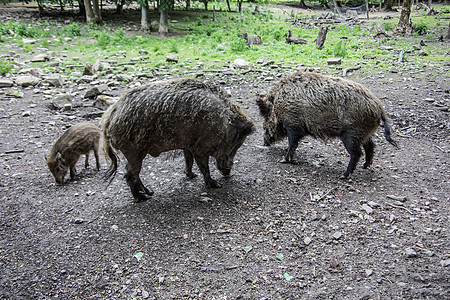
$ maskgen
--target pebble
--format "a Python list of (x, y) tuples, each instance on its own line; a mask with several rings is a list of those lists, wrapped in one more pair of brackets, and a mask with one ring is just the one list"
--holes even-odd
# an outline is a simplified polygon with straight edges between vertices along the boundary
[(371, 214), (373, 211), (372, 206), (371, 208), (368, 204), (364, 204), (360, 207), (368, 214)]
[(371, 276), (372, 274), (373, 276), (373, 270), (371, 269), (366, 269), (365, 272), (367, 277)]
[(343, 232), (338, 232), (340, 231), (336, 232), (333, 234), (333, 238), (337, 240), (341, 238), (343, 234), (341, 233)]
[(407, 258), (411, 258), (416, 257), (418, 256), (416, 251), (413, 249), (409, 247), (405, 249), (405, 253)]
[(441, 259), (440, 264), (442, 267), (446, 267), (450, 265), (450, 259), (446, 259), (448, 260), (442, 260)]

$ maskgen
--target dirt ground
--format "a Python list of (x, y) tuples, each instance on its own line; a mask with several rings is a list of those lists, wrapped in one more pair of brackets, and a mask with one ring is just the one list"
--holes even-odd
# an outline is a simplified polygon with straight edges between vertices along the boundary
[(223, 178), (211, 163), (212, 175), (224, 185), (219, 189), (206, 188), (201, 177), (187, 179), (184, 175), (184, 158), (178, 154), (146, 159), (141, 175), (144, 183), (156, 190), (152, 200), (135, 204), (123, 177), (125, 161), (121, 161), (119, 173), (108, 187), (102, 178), (107, 164), (101, 156), (102, 171), (83, 170), (81, 159), (78, 165), (79, 178), (62, 186), (56, 186), (43, 158), (67, 126), (88, 120), (98, 124), (98, 118), (87, 119), (94, 108), (80, 104), (69, 112), (51, 111), (31, 89), (24, 89), (25, 98), (14, 100), (2, 96), (7, 89), (1, 89), (0, 118), (0, 299), (328, 299), (450, 299), (450, 242), (449, 238), (450, 160), (449, 97), (448, 66), (400, 66), (400, 72), (381, 74), (363, 70), (353, 72), (349, 78), (364, 84), (381, 98), (395, 125), (394, 138), (401, 144), (398, 150), (386, 142), (379, 130), (375, 141), (377, 145), (373, 167), (364, 171), (361, 162), (350, 180), (340, 179), (350, 158), (339, 141), (322, 142), (306, 137), (297, 150), (298, 165), (278, 164), (287, 147), (286, 141), (269, 148), (262, 146), (262, 120), (254, 103), (255, 93), (267, 91), (271, 84), (252, 76), (229, 76), (223, 83), (243, 110), (255, 123), (256, 129), (237, 153), (231, 179)]

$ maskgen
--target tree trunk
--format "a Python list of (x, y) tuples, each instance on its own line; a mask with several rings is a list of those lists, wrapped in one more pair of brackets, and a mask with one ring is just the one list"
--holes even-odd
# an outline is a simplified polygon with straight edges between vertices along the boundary
[(92, 7), (91, 2), (90, 0), (84, 0), (84, 4), (86, 12), (86, 23), (94, 23), (95, 19), (94, 12)]
[(148, 1), (147, 0), (142, 3), (141, 6), (141, 28), (143, 31), (147, 31), (150, 30), (150, 22), (149, 17), (150, 13), (148, 5)]
[(102, 19), (99, 5), (99, 1), (97, 0), (92, 0), (93, 10), (95, 19), (95, 23), (99, 25), (103, 25), (103, 23)]
[(446, 37), (447, 40), (450, 40), (450, 21), (449, 24)]
[(243, 0), (238, 0), (238, 11), (241, 12), (242, 12), (242, 4)]
[(228, 12), (231, 12), (230, 0), (226, 0), (228, 9)]
[(191, 4), (191, 0), (186, 0), (186, 6), (185, 10), (188, 11), (190, 10)]
[(384, 6), (383, 10), (386, 11), (393, 11), (393, 0), (386, 0), (384, 4)]
[(160, 12), (160, 16), (159, 33), (163, 36), (167, 34), (169, 30), (168, 21), (168, 6), (166, 7), (163, 6), (165, 5), (161, 5)]
[(303, 9), (308, 9), (308, 7), (305, 2), (305, 0), (300, 0), (299, 7)]
[(398, 34), (407, 35), (412, 35), (412, 25), (410, 21), (410, 17), (411, 11), (412, 0), (404, 0), (399, 21), (399, 22), (394, 29), (394, 33)]
[(369, 5), (368, 0), (365, 0), (367, 15), (367, 19), (369, 19)]
[(86, 14), (86, 10), (85, 5), (83, 0), (78, 0), (79, 8), (79, 15), (81, 16), (85, 16)]
[(317, 39), (316, 38), (316, 43), (318, 47), (319, 50), (321, 50), (326, 39), (326, 36), (328, 31), (328, 27), (320, 27), (319, 33)]

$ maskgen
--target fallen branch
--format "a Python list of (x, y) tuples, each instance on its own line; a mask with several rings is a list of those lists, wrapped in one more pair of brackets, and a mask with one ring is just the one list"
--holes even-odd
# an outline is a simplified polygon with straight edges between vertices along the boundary
[(3, 153), (7, 154), (20, 153), (24, 152), (24, 149), (14, 149), (12, 150), (8, 150)]
[(286, 38), (286, 43), (291, 44), (289, 43), (298, 44), (307, 44), (307, 41), (300, 38), (294, 37), (292, 35), (291, 30), (288, 31), (288, 36)]
[(360, 64), (359, 66), (358, 64), (357, 66), (345, 68), (343, 71), (343, 77), (345, 77), (349, 71), (357, 70), (361, 68)]
[(391, 203), (386, 202), (386, 204), (387, 204), (393, 207), (406, 210), (406, 211), (412, 215), (414, 214), (408, 209), (402, 206), (395, 205)]

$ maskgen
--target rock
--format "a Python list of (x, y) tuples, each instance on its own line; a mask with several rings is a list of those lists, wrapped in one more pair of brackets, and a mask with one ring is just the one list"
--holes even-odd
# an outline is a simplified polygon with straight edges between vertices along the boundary
[(250, 67), (250, 62), (246, 61), (242, 59), (237, 59), (231, 64), (231, 68), (236, 69), (249, 69)]
[(341, 238), (343, 234), (341, 233), (343, 232), (338, 232), (340, 231), (336, 232), (333, 234), (333, 238), (337, 240)]
[(72, 104), (70, 103), (66, 103), (65, 105), (64, 103), (63, 110), (64, 111), (68, 111), (72, 109)]
[(262, 64), (260, 65), (265, 66), (273, 64), (275, 62), (272, 59), (264, 57), (260, 57), (256, 62), (258, 64)]
[(305, 245), (309, 245), (311, 243), (312, 239), (311, 238), (307, 236), (308, 237), (305, 237), (303, 241)]
[(68, 94), (61, 94), (54, 96), (54, 97), (48, 104), (49, 109), (53, 109), (58, 110), (63, 109), (66, 104), (72, 104), (72, 97)]
[(409, 247), (405, 249), (405, 253), (407, 258), (413, 258), (418, 256), (416, 251), (413, 249)]
[(98, 85), (100, 86), (96, 86), (88, 90), (85, 94), (83, 98), (85, 99), (88, 98), (94, 98), (101, 94), (105, 91), (107, 90), (107, 85)]
[(31, 116), (31, 111), (24, 111), (22, 115), (22, 117), (27, 117)]
[(440, 261), (440, 265), (443, 267), (448, 267), (450, 264), (450, 259), (446, 259), (448, 260), (442, 260)]
[(166, 61), (169, 62), (173, 62), (178, 63), (179, 59), (179, 56), (175, 54), (170, 54), (166, 56)]
[(0, 88), (7, 87), (11, 87), (15, 84), (14, 83), (12, 80), (6, 79), (0, 79)]
[(131, 82), (133, 79), (133, 77), (129, 75), (121, 74), (120, 74), (116, 76), (116, 80), (120, 82)]
[(62, 78), (61, 75), (57, 74), (53, 75), (51, 75), (46, 77), (43, 81), (55, 87), (59, 87), (63, 86), (64, 83)]
[(24, 93), (17, 89), (15, 88), (13, 88), (11, 89), (6, 92), (6, 96), (10, 96), (18, 98), (22, 98), (24, 97)]
[(118, 101), (118, 98), (111, 97), (103, 95), (99, 95), (95, 101), (94, 100), (93, 106), (102, 110), (105, 110), (110, 106)]
[(420, 56), (428, 56), (428, 55), (427, 51), (423, 50), (420, 50), (418, 54)]
[(369, 201), (368, 204), (370, 207), (375, 208), (380, 206), (377, 202), (371, 201)]
[(44, 62), (49, 60), (49, 56), (47, 54), (43, 53), (44, 54), (39, 54), (35, 56), (30, 60), (33, 62)]
[(330, 65), (340, 65), (342, 62), (341, 58), (328, 58), (327, 60), (327, 64)]
[(371, 276), (372, 274), (373, 276), (373, 270), (369, 269), (366, 269), (365, 272), (367, 277)]
[(37, 68), (25, 68), (27, 69), (22, 69), (17, 73), (22, 74), (26, 74), (34, 76), (40, 78), (42, 77), (44, 73), (41, 69)]
[(368, 204), (364, 204), (360, 207), (368, 214), (370, 214), (374, 211), (373, 210)]
[(40, 81), (40, 79), (34, 76), (30, 75), (23, 75), (25, 76), (20, 76), (16, 77), (15, 82), (18, 85), (24, 87), (37, 85)]
[(96, 73), (103, 70), (103, 64), (100, 62), (101, 61), (97, 59), (95, 63), (92, 66), (92, 70)]
[(86, 63), (84, 68), (83, 75), (92, 76), (95, 74), (95, 70), (94, 70), (92, 65), (90, 63)]
[(23, 38), (22, 41), (24, 44), (33, 44), (37, 43), (37, 40), (36, 39), (28, 38)]

